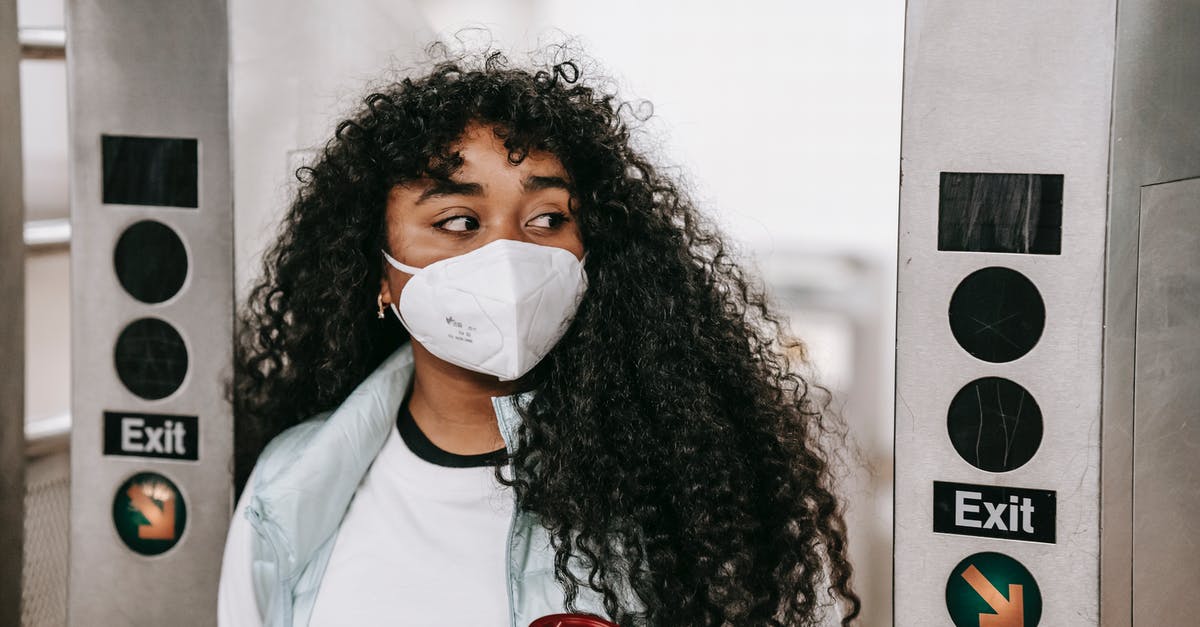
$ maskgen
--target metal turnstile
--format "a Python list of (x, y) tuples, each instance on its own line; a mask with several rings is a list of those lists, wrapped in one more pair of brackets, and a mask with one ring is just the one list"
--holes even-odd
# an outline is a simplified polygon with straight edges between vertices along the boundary
[(210, 625), (216, 622), (217, 588), (226, 533), (233, 510), (234, 429), (225, 385), (232, 373), (234, 299), (258, 275), (259, 258), (289, 200), (287, 187), (295, 171), (331, 133), (340, 111), (362, 98), (370, 81), (415, 55), (434, 35), (412, 3), (256, 1), (118, 0), (68, 0), (66, 33), (71, 130), (72, 405), (70, 570), (67, 616), (70, 625)]
[(224, 2), (68, 0), (67, 7), (67, 53), (71, 131), (72, 424), (71, 445), (71, 512), (68, 622), (72, 625), (214, 624), (216, 589), (231, 500), (232, 417), (221, 379), (229, 374), (232, 351), (233, 202), (229, 151), (228, 25)]
[(906, 21), (899, 245), (896, 396), (895, 625), (979, 627), (1193, 625), (1189, 594), (1200, 582), (1200, 545), (1187, 539), (1200, 505), (1200, 271), (1200, 72), (1200, 3), (1195, 0), (1112, 0), (1084, 3), (909, 0)]

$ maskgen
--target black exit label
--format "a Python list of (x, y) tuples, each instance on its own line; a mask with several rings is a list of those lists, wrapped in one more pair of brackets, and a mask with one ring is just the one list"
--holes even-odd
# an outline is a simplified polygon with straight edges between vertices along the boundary
[(933, 532), (1050, 543), (1056, 543), (1056, 495), (1055, 491), (955, 483), (935, 481), (933, 487)]
[(171, 415), (104, 411), (104, 454), (185, 460), (194, 461), (198, 459), (198, 421), (196, 416)]

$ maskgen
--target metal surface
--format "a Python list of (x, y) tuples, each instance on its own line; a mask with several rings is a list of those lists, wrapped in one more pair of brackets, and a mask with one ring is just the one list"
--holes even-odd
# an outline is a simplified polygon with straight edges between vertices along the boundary
[(64, 414), (45, 419), (25, 422), (25, 456), (30, 459), (54, 453), (64, 453), (69, 450), (71, 420), (69, 414)]
[(25, 504), (26, 509), (25, 570), (23, 581), (23, 601), (21, 625), (25, 627), (47, 627), (65, 625), (67, 609), (68, 529), (70, 492), (69, 487), (69, 453), (64, 440), (59, 448), (43, 450), (28, 458)]
[(65, 59), (65, 49), (66, 43), (65, 30), (56, 28), (20, 28), (19, 39), (22, 59)]
[[(1140, 193), (1143, 186), (1200, 175), (1200, 119), (1200, 0), (1126, 0), (1119, 3), (1111, 143), (1111, 163), (1105, 293), (1104, 384), (1102, 430), (1102, 463), (1101, 601), (1104, 627), (1167, 624), (1134, 621), (1131, 591), (1133, 587), (1133, 486), (1135, 309), (1136, 303)], [(1172, 574), (1161, 570), (1159, 576), (1164, 584)]]
[[(72, 344), (71, 531), (68, 620), (70, 625), (202, 625), (215, 623), (215, 602), (222, 547), (231, 511), (230, 463), (232, 434), (231, 411), (224, 398), (223, 379), (229, 372), (232, 332), (232, 200), (229, 153), (227, 18), (225, 3), (178, 0), (69, 0), (67, 4), (68, 64), (71, 131), (71, 212)], [(193, 138), (199, 141), (199, 206), (194, 209), (102, 204), (101, 134)], [(184, 238), (191, 266), (181, 293), (160, 304), (139, 303), (121, 288), (114, 271), (113, 252), (120, 233), (131, 224), (147, 217), (169, 225)], [(189, 372), (180, 389), (162, 400), (149, 401), (135, 396), (120, 383), (114, 369), (113, 343), (126, 324), (147, 315), (169, 321), (182, 335), (189, 352)], [(177, 545), (161, 555), (146, 557), (133, 552), (118, 538), (113, 520), (114, 496), (127, 477), (143, 471), (162, 473), (179, 487), (187, 505), (187, 525)], [(199, 460), (194, 462), (103, 455), (102, 421), (104, 410), (199, 416)], [(120, 586), (114, 586), (112, 573), (119, 573)]]
[(1133, 459), (1133, 618), (1136, 625), (1194, 625), (1195, 613), (1190, 592), (1200, 588), (1200, 544), (1189, 540), (1200, 515), (1200, 422), (1196, 415), (1200, 402), (1200, 271), (1200, 178), (1145, 187), (1142, 191), (1137, 287)]
[(16, 625), (20, 622), (23, 543), (25, 473), (24, 438), (24, 268), (22, 178), (20, 108), (18, 70), (20, 52), (17, 40), (16, 3), (11, 0), (0, 0), (0, 92), (6, 95), (0, 99), (0, 321), (0, 432), (0, 557), (0, 625)]
[[(1116, 0), (1072, 4), (1039, 2), (965, 3), (948, 0), (913, 0), (907, 5), (898, 266), (896, 418), (895, 626), (951, 626), (945, 599), (947, 578), (962, 558), (979, 551), (999, 551), (1019, 560), (1039, 582), (1045, 603), (1040, 625), (1094, 625), (1098, 623), (1100, 398), (1105, 222)], [(1064, 175), (1062, 253), (1057, 255), (938, 251), (938, 185), (940, 172), (1038, 173)], [(1035, 283), (1045, 302), (1046, 328), (1034, 350), (1010, 363), (991, 364), (975, 359), (957, 344), (948, 327), (947, 309), (953, 289), (969, 273), (992, 264), (1015, 269)], [(980, 471), (959, 458), (946, 435), (947, 404), (967, 382), (987, 375), (1017, 381), (1033, 395), (1047, 419), (1040, 449), (1025, 466), (999, 474)], [(1058, 539), (1055, 545), (933, 534), (931, 525), (933, 480), (1052, 490), (1058, 493)]]
[(69, 219), (29, 220), (24, 223), (23, 236), (25, 247), (32, 249), (70, 248), (71, 225)]

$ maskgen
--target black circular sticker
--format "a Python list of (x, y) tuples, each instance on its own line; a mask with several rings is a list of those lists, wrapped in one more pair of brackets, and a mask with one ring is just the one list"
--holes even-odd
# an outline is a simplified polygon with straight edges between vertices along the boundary
[(1044, 303), (1037, 289), (1031, 281), (1017, 271), (1002, 267), (987, 267), (968, 275), (953, 292), (949, 307), (949, 324), (955, 339), (970, 354), (982, 360), (997, 363), (1012, 361), (1028, 353), (1037, 343), (1044, 329), (1046, 313)]
[(1010, 380), (997, 377), (985, 377), (968, 383), (954, 397), (949, 407), (947, 426), (950, 439), (957, 452), (965, 461), (982, 470), (993, 472), (1006, 472), (1020, 467), (1030, 460), (1039, 448), (1043, 433), (1042, 413), (1031, 394), (1021, 386)]
[(142, 555), (159, 555), (177, 544), (186, 526), (187, 510), (186, 505), (176, 485), (164, 476), (153, 472), (142, 472), (131, 477), (119, 487), (114, 497), (112, 514), (115, 527), (120, 537), (129, 548)]
[(182, 287), (188, 273), (188, 259), (184, 245), (175, 231), (163, 223), (151, 220), (142, 220), (128, 227), (119, 238), (114, 251), (114, 268), (120, 283), (129, 294), (140, 301), (153, 304), (163, 302), (175, 295)]
[(183, 381), (188, 369), (188, 353), (182, 337), (168, 322), (154, 318), (143, 318), (130, 323), (121, 333), (116, 343), (114, 354), (115, 367), (122, 383), (132, 392), (140, 397), (150, 400), (165, 398), (177, 390)]

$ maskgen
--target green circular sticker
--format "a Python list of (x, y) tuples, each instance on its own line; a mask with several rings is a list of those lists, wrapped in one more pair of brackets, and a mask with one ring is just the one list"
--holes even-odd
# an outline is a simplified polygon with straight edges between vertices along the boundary
[(1037, 583), (1027, 569), (1015, 559), (999, 553), (981, 552), (970, 556), (960, 562), (951, 573), (946, 588), (946, 602), (949, 613), (956, 627), (1036, 627), (1041, 617), (1042, 599)]
[(143, 472), (130, 477), (118, 489), (113, 502), (113, 518), (115, 527), (120, 537), (131, 550), (143, 555), (159, 555), (177, 544), (185, 528), (187, 510), (183, 499), (176, 485), (164, 476), (153, 472)]

